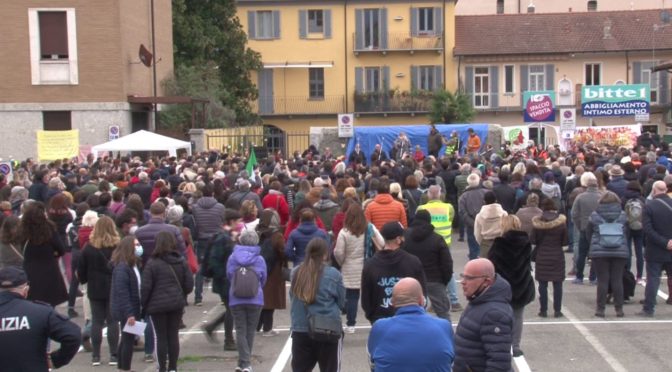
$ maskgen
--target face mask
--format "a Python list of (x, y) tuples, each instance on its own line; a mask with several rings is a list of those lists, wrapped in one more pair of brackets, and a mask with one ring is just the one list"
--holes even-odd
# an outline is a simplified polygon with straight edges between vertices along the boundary
[(139, 226), (135, 225), (133, 226), (129, 229), (129, 233), (134, 235), (138, 228), (138, 227)]
[(143, 247), (140, 245), (135, 245), (135, 256), (138, 257), (142, 257), (144, 250), (143, 252)]
[(468, 300), (471, 301), (475, 299), (483, 293), (486, 288), (484, 288), (484, 283), (485, 285), (484, 281), (472, 295), (468, 297)]

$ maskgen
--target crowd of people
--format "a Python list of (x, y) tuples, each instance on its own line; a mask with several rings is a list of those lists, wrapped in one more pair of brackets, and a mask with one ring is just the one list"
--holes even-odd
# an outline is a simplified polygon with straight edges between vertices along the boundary
[[(653, 317), (662, 270), (672, 269), (672, 231), (664, 226), (672, 217), (672, 164), (667, 146), (644, 136), (634, 149), (581, 142), (564, 152), (555, 146), (532, 146), (520, 151), (483, 144), (472, 129), (464, 145), (455, 131), (446, 139), (434, 127), (428, 129), (428, 155), (401, 133), (390, 155), (379, 145), (372, 149), (355, 148), (347, 157), (320, 153), (316, 146), (285, 157), (279, 152), (254, 165), (245, 154), (230, 154), (213, 151), (182, 157), (105, 157), (80, 163), (66, 159), (38, 165), (30, 159), (16, 164), (11, 181), (0, 174), (0, 318), (21, 317), (10, 304), (24, 299), (42, 302), (40, 316), (56, 317), (72, 338), (72, 325), (52, 308), (67, 302), (68, 318), (79, 317), (75, 300), (83, 295), (85, 328), (82, 334), (94, 367), (106, 363), (129, 372), (134, 348), (144, 348), (139, 335), (124, 330), (144, 323), (145, 362), (156, 362), (159, 371), (176, 371), (180, 347), (178, 333), (186, 306), (202, 306), (206, 281), (219, 296), (224, 310), (201, 327), (208, 341), (217, 342), (216, 329), (224, 327), (224, 351), (238, 351), (237, 371), (251, 372), (255, 336), (274, 337), (274, 311), (287, 308), (285, 282), (289, 282), (293, 371), (311, 371), (316, 364), (323, 371), (339, 371), (344, 335), (355, 333), (362, 316), (373, 325), (367, 346), (372, 370), (509, 371), (512, 357), (520, 356), (524, 309), (538, 297), (538, 317), (548, 317), (548, 282), (552, 282), (553, 317), (562, 317), (563, 282), (568, 275), (580, 286), (588, 270), (588, 284), (596, 285), (595, 317), (606, 317), (606, 304), (613, 304), (617, 318), (625, 316), (623, 305), (633, 300), (635, 282), (647, 280), (640, 316)], [(34, 357), (35, 370), (67, 364), (74, 354), (66, 336), (48, 333), (54, 339), (66, 337), (62, 349)], [(18, 350), (11, 336), (26, 337), (19, 325), (14, 332), (0, 332), (0, 356), (9, 362)], [(467, 243), (469, 261), (458, 277), (453, 266), (453, 235)], [(102, 357), (103, 327), (107, 326), (107, 358)], [(462, 312), (453, 334), (450, 313)], [(460, 304), (456, 283), (460, 282), (467, 305)], [(429, 347), (422, 339), (442, 340)], [(566, 263), (565, 252), (575, 253)]]

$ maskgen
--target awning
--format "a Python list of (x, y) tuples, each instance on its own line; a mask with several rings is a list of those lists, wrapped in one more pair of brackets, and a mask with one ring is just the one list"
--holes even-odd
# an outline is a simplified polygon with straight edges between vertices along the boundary
[(279, 68), (332, 68), (334, 65), (333, 61), (320, 61), (298, 62), (292, 62), (286, 61), (288, 62), (268, 62), (263, 63), (263, 67), (268, 69)]

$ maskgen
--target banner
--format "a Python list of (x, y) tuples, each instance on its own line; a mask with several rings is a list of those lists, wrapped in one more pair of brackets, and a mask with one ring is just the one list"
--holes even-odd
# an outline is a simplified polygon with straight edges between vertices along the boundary
[(581, 95), (582, 113), (584, 117), (625, 116), (631, 116), (647, 114), (650, 112), (650, 86), (647, 84), (633, 84), (631, 85), (588, 86), (584, 86), (581, 91)]
[(515, 149), (523, 149), (527, 147), (529, 142), (529, 126), (514, 126), (510, 127), (504, 126), (502, 128), (504, 132), (504, 140), (510, 143), (510, 148)]
[(573, 137), (569, 140), (570, 144), (578, 142), (586, 144), (591, 142), (598, 146), (624, 146), (630, 148), (634, 147), (637, 142), (637, 137), (641, 135), (641, 125), (637, 124), (633, 125), (608, 126), (590, 127), (577, 127)]
[(43, 161), (54, 160), (77, 157), (79, 154), (79, 130), (70, 130), (68, 131), (37, 131), (37, 147), (38, 161)]
[(549, 122), (555, 122), (555, 91), (525, 91), (523, 94), (523, 100), (524, 122), (528, 123)]

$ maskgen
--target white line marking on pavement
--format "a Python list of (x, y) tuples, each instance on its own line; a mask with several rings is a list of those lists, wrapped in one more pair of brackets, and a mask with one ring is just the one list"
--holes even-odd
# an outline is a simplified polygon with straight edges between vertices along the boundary
[[(657, 293), (658, 296), (665, 300), (668, 300), (669, 296), (669, 295), (660, 290), (658, 290)], [(642, 280), (643, 281), (639, 284), (643, 287), (646, 288), (646, 280)], [(661, 280), (662, 282), (662, 277)]]
[(594, 349), (596, 350), (615, 372), (629, 372), (613, 355), (612, 356), (600, 342), (574, 315), (571, 311), (564, 307), (563, 312), (566, 317), (570, 320), (575, 328), (584, 336), (585, 340), (589, 342)]
[(273, 366), (269, 372), (282, 372), (285, 367), (291, 355), (292, 345), (292, 339), (290, 334), (281, 352)]
[(517, 372), (531, 372), (531, 369), (525, 359), (523, 355), (519, 357), (514, 357), (513, 360), (515, 364)]

